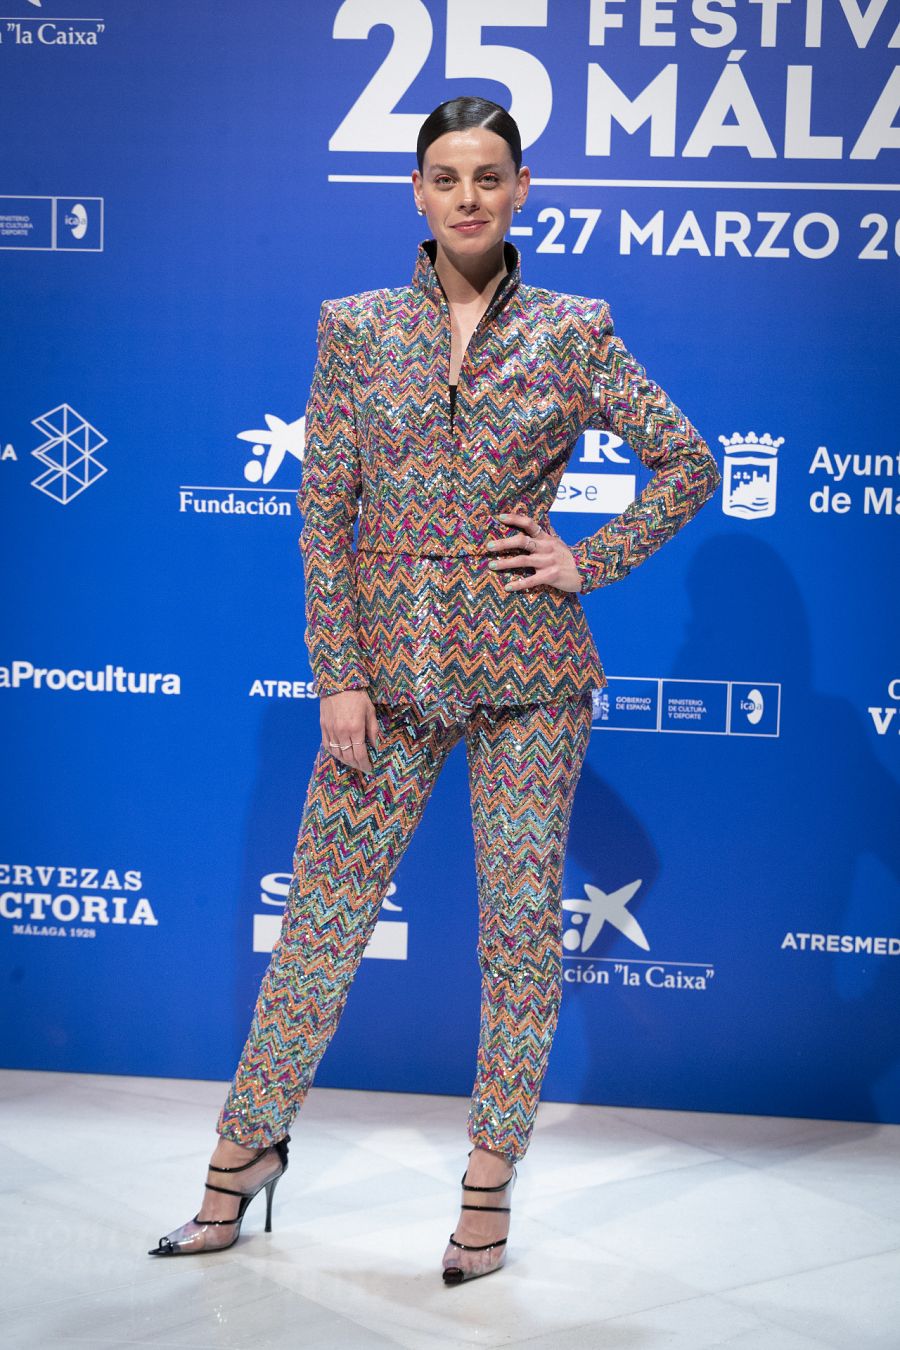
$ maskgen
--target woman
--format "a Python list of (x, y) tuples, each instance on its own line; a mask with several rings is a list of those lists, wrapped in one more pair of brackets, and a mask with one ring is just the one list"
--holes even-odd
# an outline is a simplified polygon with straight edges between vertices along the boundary
[[(206, 1196), (196, 1217), (161, 1240), (153, 1255), (183, 1255), (221, 1249), (235, 1242), (248, 1200), (266, 1186), (268, 1232), (272, 1193), (287, 1164), (287, 1127), (302, 1104), (338, 1020), (387, 890), (450, 749), (465, 739), (475, 840), (482, 1003), (475, 1082), (466, 1125), (470, 1144), (460, 1218), (442, 1259), (443, 1279), (454, 1284), (498, 1269), (504, 1262), (515, 1166), (528, 1147), (561, 999), (561, 886), (572, 801), (592, 728), (592, 689), (607, 683), (577, 595), (621, 578), (681, 528), (713, 493), (721, 479), (707, 444), (615, 336), (606, 302), (522, 285), (519, 253), (504, 237), (527, 196), (530, 177), (514, 120), (496, 103), (466, 96), (443, 103), (426, 119), (419, 134), (412, 194), (434, 237), (420, 244), (411, 286), (365, 292), (322, 304), (300, 492), (309, 658), (320, 698), (322, 738), (308, 787), (282, 928), (261, 987), (249, 1035), (219, 1119)], [(656, 475), (624, 512), (571, 549), (557, 536), (547, 516), (573, 446), (586, 427), (612, 428)]]

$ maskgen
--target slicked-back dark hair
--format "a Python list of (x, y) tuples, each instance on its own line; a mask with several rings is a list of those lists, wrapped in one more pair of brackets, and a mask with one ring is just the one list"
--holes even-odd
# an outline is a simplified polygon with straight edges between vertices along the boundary
[(478, 127), (487, 129), (501, 136), (508, 143), (517, 173), (522, 163), (522, 151), (520, 135), (517, 124), (506, 109), (493, 101), (477, 96), (460, 96), (439, 104), (423, 122), (418, 134), (416, 151), (419, 171), (423, 171), (424, 157), (429, 146), (439, 137), (446, 133)]

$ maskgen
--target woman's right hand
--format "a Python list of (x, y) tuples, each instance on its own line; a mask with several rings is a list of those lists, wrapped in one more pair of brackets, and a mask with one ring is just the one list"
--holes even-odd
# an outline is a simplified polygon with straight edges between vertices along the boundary
[(351, 689), (320, 697), (320, 718), (323, 748), (334, 757), (366, 774), (374, 773), (367, 749), (366, 741), (378, 749), (378, 728), (375, 707), (366, 691), (361, 689)]

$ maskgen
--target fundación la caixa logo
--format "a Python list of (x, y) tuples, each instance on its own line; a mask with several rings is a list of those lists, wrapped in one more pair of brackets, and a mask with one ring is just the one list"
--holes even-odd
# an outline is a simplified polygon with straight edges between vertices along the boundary
[(297, 487), (273, 486), (273, 480), (285, 461), (296, 461), (302, 464), (305, 446), (305, 414), (289, 423), (274, 414), (266, 413), (266, 428), (245, 430), (237, 433), (237, 438), (250, 444), (250, 456), (243, 465), (244, 483), (219, 485), (203, 484), (179, 484), (179, 512), (202, 515), (248, 516), (254, 518), (289, 516), (293, 514), (292, 500), (296, 495)]
[(13, 46), (28, 48), (51, 47), (55, 49), (87, 46), (96, 48), (106, 30), (106, 23), (102, 18), (73, 15), (63, 18), (47, 15), (43, 9), (43, 0), (27, 0), (33, 9), (40, 10), (41, 14), (29, 15), (5, 16), (4, 23), (6, 40)]
[[(715, 975), (714, 965), (708, 962), (667, 960), (649, 956), (650, 943), (642, 926), (628, 907), (642, 884), (641, 880), (634, 880), (609, 893), (596, 885), (584, 883), (584, 897), (567, 897), (562, 900), (562, 907), (571, 920), (562, 933), (564, 984), (604, 988), (613, 983), (626, 989), (646, 987), (674, 991), (706, 991)], [(596, 946), (607, 925), (628, 940), (634, 948), (649, 955), (601, 956), (596, 950)]]

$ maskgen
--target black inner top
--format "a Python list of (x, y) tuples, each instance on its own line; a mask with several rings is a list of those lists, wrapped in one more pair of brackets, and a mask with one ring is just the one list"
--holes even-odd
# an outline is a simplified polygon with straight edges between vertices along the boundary
[(449, 383), (450, 407), (451, 420), (455, 412), (457, 388), (457, 384), (453, 383)]

